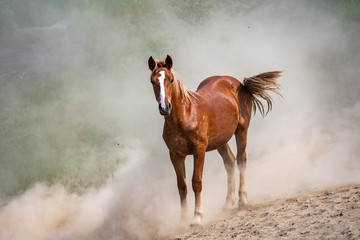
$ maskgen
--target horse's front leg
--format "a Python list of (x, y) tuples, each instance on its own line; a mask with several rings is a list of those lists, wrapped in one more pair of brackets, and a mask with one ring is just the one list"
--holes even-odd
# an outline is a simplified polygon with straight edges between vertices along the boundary
[(192, 222), (191, 226), (201, 225), (203, 214), (201, 206), (201, 199), (202, 183), (203, 165), (204, 167), (205, 151), (206, 147), (202, 148), (199, 148), (194, 154), (194, 166), (192, 182), (192, 186), (195, 196), (195, 205), (194, 218)]
[(177, 178), (177, 185), (180, 197), (181, 207), (181, 215), (180, 224), (183, 225), (188, 221), (186, 221), (187, 217), (187, 189), (186, 180), (185, 161), (185, 157), (179, 155), (174, 153), (170, 152), (170, 155), (171, 161), (175, 170)]

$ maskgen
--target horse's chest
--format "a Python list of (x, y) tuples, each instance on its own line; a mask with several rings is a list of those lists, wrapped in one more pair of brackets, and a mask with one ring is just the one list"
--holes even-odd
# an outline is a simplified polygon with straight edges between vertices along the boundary
[(174, 151), (179, 153), (187, 155), (190, 154), (190, 149), (191, 147), (189, 141), (186, 137), (181, 134), (164, 134), (164, 136), (163, 137), (166, 144), (170, 151)]
[(175, 148), (187, 148), (188, 146), (188, 140), (185, 138), (181, 136), (173, 136), (172, 138), (171, 136), (170, 142), (171, 146)]
[(166, 144), (170, 151), (175, 152), (182, 155), (187, 155), (192, 154), (193, 144), (194, 146), (193, 136), (192, 138), (194, 129), (190, 129), (186, 130), (185, 131), (184, 126), (178, 127), (180, 126), (172, 126), (170, 127), (165, 125), (164, 127), (163, 138)]

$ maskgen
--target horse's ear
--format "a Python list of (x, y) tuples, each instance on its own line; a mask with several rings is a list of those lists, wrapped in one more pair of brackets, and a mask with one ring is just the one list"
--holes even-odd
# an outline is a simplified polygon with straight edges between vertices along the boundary
[(171, 69), (173, 64), (172, 59), (168, 54), (165, 61), (166, 65), (166, 67), (169, 69)]
[(156, 65), (155, 61), (151, 55), (150, 58), (148, 60), (148, 65), (150, 70), (153, 71), (154, 70)]

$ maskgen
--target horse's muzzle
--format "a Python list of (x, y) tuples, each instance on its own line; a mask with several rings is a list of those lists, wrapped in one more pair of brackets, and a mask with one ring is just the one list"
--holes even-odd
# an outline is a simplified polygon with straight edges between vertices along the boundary
[(166, 116), (170, 114), (172, 107), (171, 103), (169, 102), (165, 104), (165, 108), (162, 108), (161, 104), (159, 104), (159, 111), (161, 115)]

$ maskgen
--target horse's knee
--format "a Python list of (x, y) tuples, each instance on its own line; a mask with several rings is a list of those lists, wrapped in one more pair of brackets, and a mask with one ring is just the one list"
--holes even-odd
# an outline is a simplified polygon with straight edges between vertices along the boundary
[(182, 182), (180, 182), (177, 184), (179, 193), (181, 198), (185, 198), (187, 194), (187, 187), (186, 183)]
[(179, 194), (181, 198), (185, 198), (187, 195), (187, 188), (179, 188), (178, 191), (179, 189)]
[(237, 162), (237, 164), (239, 167), (244, 164), (246, 164), (246, 162), (247, 158), (246, 153), (244, 149), (242, 152), (238, 154), (236, 158)]
[(192, 187), (195, 193), (196, 192), (201, 192), (202, 190), (202, 180), (198, 179), (192, 179)]

